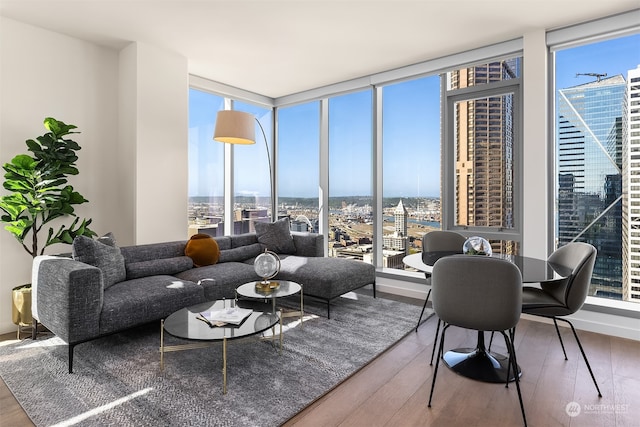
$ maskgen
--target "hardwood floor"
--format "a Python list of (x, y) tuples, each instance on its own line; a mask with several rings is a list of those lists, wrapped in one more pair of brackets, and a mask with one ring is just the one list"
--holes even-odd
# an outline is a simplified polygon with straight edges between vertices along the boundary
[[(523, 425), (515, 385), (488, 384), (467, 379), (440, 365), (431, 409), (427, 406), (434, 368), (429, 365), (437, 318), (433, 317), (421, 326), (418, 333), (413, 333), (339, 386), (287, 422), (285, 427), (326, 426), (516, 426)], [(586, 332), (578, 332), (604, 397), (599, 397), (571, 332), (567, 327), (561, 329), (569, 361), (565, 361), (553, 325), (522, 319), (516, 333), (516, 349), (519, 364), (523, 371), (521, 384), (528, 426), (636, 426), (640, 425), (640, 372), (637, 364), (640, 359), (640, 342)], [(473, 347), (476, 337), (475, 332), (449, 328), (444, 348)], [(573, 418), (568, 415), (565, 408), (573, 401), (580, 405), (581, 413)], [(492, 350), (502, 353), (506, 352), (504, 344), (495, 341)]]
[[(420, 327), (418, 333), (411, 332), (408, 336), (368, 365), (284, 424), (285, 427), (326, 426), (521, 426), (522, 420), (515, 385), (490, 384), (469, 380), (454, 373), (441, 364), (439, 371), (431, 409), (427, 407), (434, 366), (429, 365), (437, 319), (432, 317)], [(612, 426), (623, 427), (640, 425), (640, 350), (640, 342), (582, 331), (578, 331), (603, 395), (600, 399), (569, 328), (561, 329), (569, 360), (565, 361), (553, 325), (522, 319), (518, 327), (515, 343), (519, 364), (523, 371), (521, 384), (528, 425), (532, 427), (565, 426)], [(0, 427), (20, 427), (33, 425), (5, 385), (0, 380)], [(474, 347), (476, 333), (451, 327), (447, 334), (445, 348)], [(572, 402), (578, 402), (581, 413), (573, 418), (568, 415), (565, 407)], [(496, 338), (492, 350), (501, 353), (507, 352), (501, 339)], [(0, 341), (15, 339), (15, 334), (0, 335)]]
[[(33, 424), (7, 387), (2, 379), (0, 377), (0, 427), (31, 427)], [(0, 335), (0, 345), (17, 339), (16, 333), (11, 333), (9, 334)], [(23, 333), (23, 338), (27, 335)]]

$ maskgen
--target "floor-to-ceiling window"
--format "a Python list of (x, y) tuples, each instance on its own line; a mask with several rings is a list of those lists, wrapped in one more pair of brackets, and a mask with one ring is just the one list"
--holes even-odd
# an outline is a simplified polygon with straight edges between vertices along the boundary
[(319, 232), (319, 153), (320, 109), (318, 101), (288, 107), (280, 108), (278, 112), (278, 175), (278, 210), (280, 216), (288, 216), (291, 220), (291, 229), (295, 231)]
[(383, 242), (382, 267), (387, 268), (404, 269), (403, 258), (408, 254), (421, 251), (422, 236), (429, 231), (440, 228), (441, 221), (440, 190), (441, 159), (440, 152), (441, 137), (440, 130), (440, 77), (436, 75), (389, 85), (382, 87), (382, 117), (383, 223)]
[(519, 111), (520, 107), (520, 68), (521, 58), (516, 57), (460, 69), (448, 73), (446, 83), (447, 112), (446, 116), (447, 138), (447, 154), (448, 196), (454, 203), (447, 219), (452, 228), (482, 236), (490, 241), (495, 252), (507, 254), (518, 254), (522, 226), (519, 222), (518, 179), (521, 174), (518, 168), (521, 143)]
[[(217, 236), (221, 236), (230, 233), (237, 234), (253, 231), (253, 224), (257, 221), (269, 221), (271, 217), (271, 197), (270, 160), (273, 160), (273, 146), (272, 142), (273, 116), (272, 109), (259, 106), (233, 98), (218, 95), (207, 89), (202, 89), (202, 81), (197, 86), (189, 89), (189, 201), (188, 205), (189, 221), (189, 235), (199, 232)], [(255, 144), (247, 145), (230, 145), (212, 140), (218, 111), (229, 108), (250, 113), (256, 118), (255, 127)], [(224, 194), (230, 189), (229, 194)]]
[[(380, 134), (382, 152), (381, 189), (373, 189), (374, 119), (372, 89), (327, 97), (328, 170), (329, 228), (326, 234), (329, 255), (356, 258), (373, 263), (375, 237), (380, 239), (383, 268), (404, 268), (402, 260), (405, 254), (421, 250), (421, 237), (431, 229), (442, 228), (441, 169), (441, 88), (444, 83), (455, 112), (455, 156), (464, 154), (473, 165), (473, 178), (464, 192), (460, 190), (461, 175), (457, 174), (453, 180), (458, 190), (448, 203), (456, 210), (455, 221), (449, 223), (447, 228), (462, 227), (489, 231), (514, 229), (515, 196), (514, 119), (518, 97), (512, 87), (495, 89), (490, 84), (518, 77), (520, 63), (515, 59), (381, 86), (382, 108)], [(291, 217), (293, 230), (318, 231), (320, 157), (321, 101), (311, 102), (278, 108), (277, 197), (277, 215)], [(232, 146), (233, 196), (232, 233), (250, 232), (255, 221), (270, 220), (270, 184), (266, 140), (272, 157), (272, 110), (236, 100), (227, 100), (233, 109), (250, 112), (260, 120), (265, 133), (256, 125), (256, 145)], [(374, 237), (374, 190), (379, 191), (382, 199), (382, 234)], [(223, 144), (211, 142), (217, 151), (219, 186), (224, 182)], [(499, 239), (487, 235), (505, 252), (514, 252), (516, 239)], [(217, 108), (204, 104), (198, 108), (207, 110), (212, 128), (216, 111), (222, 108), (224, 98), (218, 98)], [(460, 216), (463, 197), (466, 202), (473, 201)], [(468, 88), (483, 85), (479, 92), (469, 93)], [(473, 75), (461, 84), (463, 72)], [(459, 96), (459, 89), (468, 89)]]
[(555, 173), (556, 189), (555, 242), (558, 247), (573, 241), (587, 242), (595, 246), (598, 251), (589, 294), (595, 297), (640, 302), (640, 65), (640, 33), (596, 41), (592, 38), (574, 42), (569, 46), (551, 46), (554, 52), (555, 106)]
[(372, 137), (372, 90), (368, 90), (329, 98), (329, 213), (328, 252), (330, 256), (363, 259), (372, 263), (373, 243), (373, 202), (372, 157), (373, 150)]
[(253, 114), (260, 123), (256, 123), (256, 144), (248, 145), (234, 145), (233, 163), (234, 171), (234, 189), (233, 200), (234, 234), (238, 234), (255, 231), (254, 226), (255, 221), (270, 221), (271, 215), (271, 193), (270, 160), (273, 156), (271, 139), (272, 131), (272, 110), (236, 101), (233, 105), (233, 109)]
[[(245, 102), (265, 106), (276, 105), (279, 111), (276, 125), (278, 214), (300, 219), (299, 229), (314, 227), (313, 211), (291, 201), (296, 189), (317, 186), (323, 194), (309, 197), (323, 209), (328, 188), (329, 209), (320, 211), (320, 228), (330, 246), (328, 253), (358, 257), (384, 268), (385, 258), (371, 249), (384, 251), (384, 236), (407, 228), (409, 251), (418, 250), (416, 238), (411, 243), (411, 212), (434, 220), (440, 215), (440, 227), (488, 237), (500, 251), (518, 252), (522, 237), (522, 186), (523, 165), (546, 173), (548, 164), (532, 164), (522, 157), (521, 75), (492, 77), (503, 57), (519, 55), (523, 47), (517, 40), (492, 47), (455, 56), (433, 64), (403, 69), (339, 84), (310, 91), (273, 100), (251, 96)], [(551, 31), (546, 34), (556, 88), (550, 92), (549, 126), (559, 125), (550, 131), (550, 143), (556, 143), (556, 171), (550, 172), (556, 182), (555, 201), (549, 203), (549, 217), (556, 219), (555, 226), (540, 229), (540, 233), (553, 233), (557, 242), (566, 238), (569, 229), (580, 239), (599, 235), (617, 226), (621, 231), (619, 241), (598, 248), (606, 266), (599, 266), (592, 294), (609, 298), (591, 298), (586, 302), (616, 307), (639, 306), (611, 300), (615, 298), (631, 301), (640, 300), (640, 199), (640, 64), (637, 28), (627, 15), (597, 22), (598, 37), (609, 27), (616, 35), (597, 42), (592, 34), (576, 42), (575, 27)], [(400, 175), (406, 189), (425, 195), (421, 174), (427, 173), (425, 155), (417, 151), (415, 145), (404, 147), (407, 160), (403, 159), (402, 148), (393, 147), (393, 137), (404, 138), (402, 128), (414, 111), (402, 111), (403, 106), (417, 101), (418, 111), (434, 99), (420, 99), (421, 91), (402, 90), (415, 81), (442, 78), (442, 107), (437, 114), (448, 116), (439, 129), (443, 132), (442, 158), (440, 213), (435, 202), (415, 208), (406, 202), (411, 196), (393, 183), (395, 175)], [(190, 167), (209, 168), (216, 174), (210, 178), (190, 170), (190, 195), (221, 194), (201, 218), (224, 210), (231, 220), (232, 202), (222, 209), (223, 178), (245, 173), (252, 176), (254, 163), (237, 166), (239, 149), (265, 150), (259, 133), (257, 146), (226, 148), (220, 143), (209, 144), (217, 109), (222, 109), (222, 97), (218, 97), (218, 103), (202, 112), (212, 130), (202, 130), (202, 146), (215, 152), (193, 154), (194, 119), (190, 116)], [(600, 160), (581, 153), (596, 135), (589, 123), (571, 124), (567, 118), (574, 114), (581, 101), (571, 89), (619, 75), (624, 76), (626, 95), (622, 116), (609, 126), (609, 134), (601, 138)], [(600, 171), (600, 193), (583, 191), (574, 161), (582, 162), (589, 171), (600, 163), (606, 165)], [(571, 129), (586, 131), (583, 147), (558, 145), (559, 126), (563, 126), (564, 137), (572, 138)], [(583, 51), (579, 48), (624, 41), (626, 52), (615, 57), (616, 49), (610, 44), (600, 51)], [(575, 217), (592, 218), (582, 229), (572, 222), (570, 207), (575, 207)], [(223, 89), (222, 94), (236, 93), (232, 108), (238, 107), (247, 94)], [(603, 281), (601, 271), (618, 273), (619, 286), (612, 280)], [(254, 206), (268, 206), (260, 200), (261, 190), (243, 189), (252, 191)], [(396, 216), (395, 210), (402, 199), (407, 215)], [(225, 158), (233, 166), (225, 171), (223, 159), (230, 150), (233, 156)], [(500, 150), (500, 165), (488, 153)], [(202, 186), (210, 181), (221, 188), (206, 190)], [(309, 159), (309, 165), (296, 160), (294, 153)], [(456, 170), (459, 158), (465, 158), (465, 168)], [(557, 105), (561, 89), (566, 105)], [(270, 117), (264, 128), (271, 137)], [(268, 183), (267, 171), (257, 172)], [(217, 163), (206, 166), (209, 159), (210, 154)], [(469, 87), (458, 87), (463, 77)], [(622, 165), (617, 177), (614, 164)], [(546, 78), (527, 74), (527, 79)], [(629, 64), (619, 67), (621, 57)], [(611, 256), (617, 246), (621, 254)], [(420, 182), (419, 191), (410, 186)], [(393, 207), (393, 222), (383, 220), (389, 219)], [(266, 161), (255, 160), (266, 168)], [(484, 161), (477, 151), (486, 153)], [(560, 119), (560, 109), (567, 111)], [(591, 31), (597, 26), (586, 24)], [(608, 156), (608, 163), (599, 161)], [(268, 189), (261, 192), (268, 198)]]
[(191, 88), (189, 92), (189, 153), (188, 206), (189, 234), (196, 234), (198, 230), (208, 232), (214, 235), (222, 235), (223, 231), (217, 229), (224, 219), (224, 159), (223, 144), (212, 140), (217, 111), (224, 109), (224, 98), (213, 94)]

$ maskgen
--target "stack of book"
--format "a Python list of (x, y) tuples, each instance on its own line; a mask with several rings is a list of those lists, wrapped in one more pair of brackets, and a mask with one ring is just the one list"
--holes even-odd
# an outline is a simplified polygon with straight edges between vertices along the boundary
[(222, 326), (227, 324), (238, 325), (253, 312), (253, 310), (239, 307), (232, 307), (219, 310), (201, 312), (195, 317), (199, 320), (202, 320), (211, 327)]

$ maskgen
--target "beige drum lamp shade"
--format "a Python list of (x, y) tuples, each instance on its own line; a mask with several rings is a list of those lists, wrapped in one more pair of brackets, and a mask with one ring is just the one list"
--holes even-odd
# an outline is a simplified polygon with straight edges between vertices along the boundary
[(255, 144), (255, 119), (252, 114), (244, 112), (232, 110), (222, 110), (217, 113), (216, 122), (213, 139), (221, 142), (235, 144)]
[(276, 211), (275, 202), (275, 190), (271, 167), (271, 159), (266, 135), (260, 122), (253, 114), (234, 110), (219, 110), (217, 114), (213, 138), (215, 140), (223, 143), (248, 145), (256, 143), (256, 122), (259, 127), (264, 139), (269, 171), (271, 210), (271, 219)]

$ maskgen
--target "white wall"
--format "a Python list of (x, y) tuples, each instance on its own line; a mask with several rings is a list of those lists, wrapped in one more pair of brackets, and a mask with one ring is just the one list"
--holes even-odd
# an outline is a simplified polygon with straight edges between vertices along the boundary
[[(70, 179), (70, 183), (91, 202), (77, 207), (76, 212), (79, 216), (93, 218), (92, 228), (99, 233), (108, 232), (117, 222), (118, 210), (114, 200), (116, 189), (109, 183), (116, 167), (113, 136), (117, 126), (116, 92), (117, 84), (117, 53), (79, 40), (0, 17), (1, 98), (0, 103), (0, 162), (4, 164), (17, 154), (27, 153), (25, 140), (44, 134), (43, 119), (49, 116), (77, 126), (81, 133), (73, 138), (83, 147), (78, 153), (79, 159), (77, 163), (80, 174)], [(8, 232), (0, 229), (0, 333), (15, 330), (11, 320), (11, 288), (19, 284), (30, 282), (31, 258)], [(47, 253), (70, 251), (68, 246), (58, 245), (48, 249)]]
[[(43, 119), (48, 116), (76, 125), (82, 133), (73, 138), (81, 145), (78, 164), (80, 174), (69, 181), (90, 202), (75, 209), (79, 216), (93, 218), (92, 228), (100, 235), (113, 230), (119, 245), (187, 238), (186, 215), (187, 185), (188, 79), (186, 58), (145, 46), (133, 45), (120, 52), (9, 19), (0, 16), (0, 163), (4, 164), (17, 154), (27, 152), (24, 140), (44, 134)], [(31, 281), (31, 258), (7, 231), (0, 230), (0, 334), (16, 330), (11, 321), (11, 287)], [(49, 247), (48, 253), (69, 252), (69, 246)]]
[(524, 34), (523, 39), (524, 60), (523, 65), (523, 222), (527, 226), (523, 228), (522, 252), (534, 257), (546, 258), (550, 248), (549, 235), (546, 231), (549, 225), (548, 188), (553, 172), (546, 171), (545, 166), (552, 167), (549, 163), (549, 145), (548, 102), (547, 96), (548, 82), (547, 75), (548, 71), (548, 50), (546, 44), (546, 34), (544, 28)]
[(120, 55), (120, 74), (122, 83), (120, 93), (121, 151), (127, 155), (121, 159), (127, 166), (122, 172), (127, 182), (134, 182), (133, 186), (127, 190), (125, 205), (132, 199), (134, 218), (133, 241), (139, 244), (171, 240), (187, 239), (188, 167), (188, 66), (186, 58), (142, 43), (136, 43), (124, 48)]

